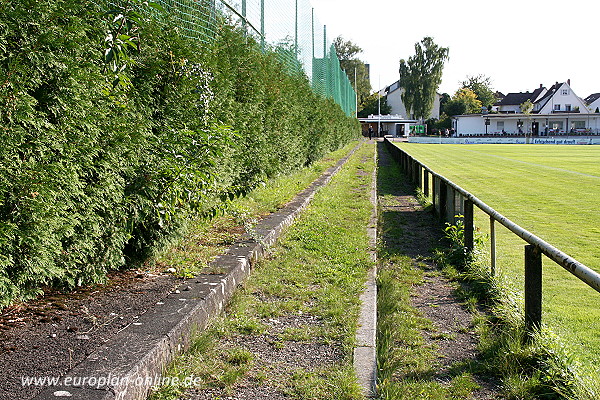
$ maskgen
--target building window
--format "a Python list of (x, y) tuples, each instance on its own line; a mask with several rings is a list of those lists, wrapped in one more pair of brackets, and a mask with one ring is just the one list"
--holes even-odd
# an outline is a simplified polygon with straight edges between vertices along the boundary
[(551, 123), (551, 127), (552, 131), (557, 132), (562, 131), (563, 129), (563, 121), (552, 121)]
[(503, 131), (504, 129), (504, 121), (497, 121), (497, 131)]
[(561, 107), (560, 104), (555, 104), (554, 107), (554, 111), (560, 111)]
[(561, 91), (561, 95), (569, 95), (569, 90), (567, 89), (562, 89)]
[(586, 128), (585, 121), (573, 121), (573, 128), (576, 129), (584, 129)]
[(570, 104), (566, 104), (565, 107), (565, 111), (570, 112), (571, 110), (571, 106)]

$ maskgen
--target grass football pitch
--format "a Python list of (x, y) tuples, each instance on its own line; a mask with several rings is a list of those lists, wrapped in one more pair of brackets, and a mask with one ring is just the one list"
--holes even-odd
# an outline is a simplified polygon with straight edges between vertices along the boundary
[[(600, 271), (600, 146), (514, 145), (464, 145), (397, 143), (397, 145), (434, 171), (444, 176), (468, 191), (508, 218), (596, 271)], [(561, 267), (544, 256), (543, 289), (543, 322), (560, 337), (584, 364), (594, 367), (600, 357), (600, 294), (587, 286)], [(496, 223), (497, 267), (508, 279), (513, 290), (522, 292), (525, 242), (500, 225)], [(476, 209), (474, 222), (485, 239), (489, 231), (489, 217)], [(485, 247), (489, 248), (489, 240), (485, 240)]]

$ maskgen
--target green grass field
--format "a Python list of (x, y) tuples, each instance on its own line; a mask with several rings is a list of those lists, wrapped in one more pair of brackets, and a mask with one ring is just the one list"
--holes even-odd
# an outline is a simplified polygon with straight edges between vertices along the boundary
[[(600, 273), (600, 214), (598, 210), (600, 203), (600, 146), (512, 145), (450, 145), (401, 143), (397, 145), (433, 170), (464, 188), (513, 221)], [(544, 258), (544, 323), (564, 340), (582, 362), (596, 369), (600, 358), (600, 295), (550, 260)], [(525, 242), (497, 224), (497, 257), (499, 270), (514, 284), (513, 289), (523, 291), (523, 258)], [(489, 230), (489, 218), (484, 214), (476, 211), (476, 224), (485, 236)]]

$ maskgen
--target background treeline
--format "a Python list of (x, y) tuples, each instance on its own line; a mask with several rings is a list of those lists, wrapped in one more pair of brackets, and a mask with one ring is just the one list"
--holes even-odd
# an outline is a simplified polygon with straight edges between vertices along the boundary
[(118, 60), (106, 52), (115, 44), (106, 38), (115, 25), (114, 16), (86, 0), (10, 0), (0, 3), (0, 306), (38, 294), (44, 285), (72, 287), (102, 280), (106, 272), (143, 259), (154, 249), (161, 246), (192, 215), (212, 216), (230, 198), (244, 193), (270, 177), (307, 165), (360, 135), (357, 120), (346, 117), (337, 104), (314, 94), (305, 75), (289, 74), (273, 52), (265, 52), (240, 29), (224, 24), (211, 45), (184, 38), (167, 20), (137, 19), (135, 25), (126, 26), (137, 47), (121, 53), (129, 58)]

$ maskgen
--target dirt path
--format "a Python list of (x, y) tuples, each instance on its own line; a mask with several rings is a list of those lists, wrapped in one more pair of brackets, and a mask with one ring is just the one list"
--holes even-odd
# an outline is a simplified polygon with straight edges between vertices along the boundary
[[(427, 343), (436, 347), (438, 367), (434, 379), (439, 382), (447, 383), (450, 379), (449, 370), (458, 363), (477, 363), (477, 338), (472, 325), (473, 315), (466, 310), (455, 295), (452, 283), (442, 275), (432, 259), (432, 249), (441, 245), (443, 227), (435, 218), (431, 212), (424, 210), (415, 197), (414, 187), (407, 182), (402, 175), (398, 177), (393, 186), (379, 184), (378, 192), (383, 231), (380, 235), (384, 247), (398, 251), (412, 258), (414, 267), (423, 269), (425, 278), (422, 284), (413, 288), (411, 304), (433, 323), (435, 329), (421, 332)], [(481, 387), (473, 395), (473, 399), (499, 399), (497, 383), (483, 377), (474, 376), (476, 383)], [(394, 161), (386, 150), (383, 143), (378, 143), (378, 151), (379, 167), (394, 165)], [(397, 230), (386, 231), (386, 225), (393, 225), (402, 230), (402, 236), (397, 235)]]

